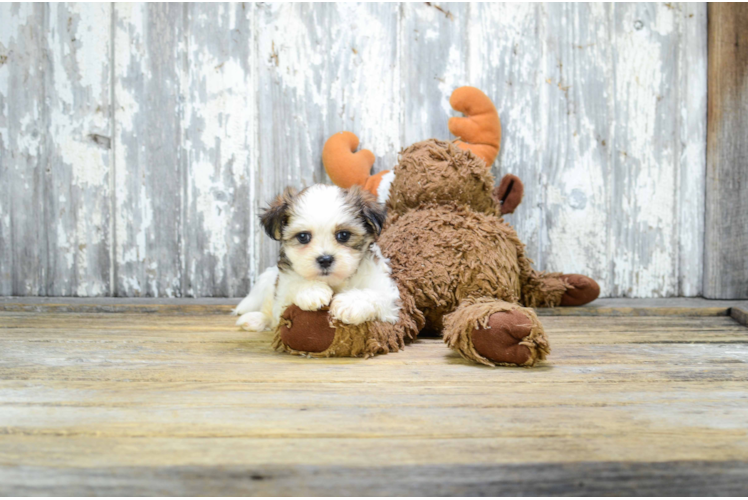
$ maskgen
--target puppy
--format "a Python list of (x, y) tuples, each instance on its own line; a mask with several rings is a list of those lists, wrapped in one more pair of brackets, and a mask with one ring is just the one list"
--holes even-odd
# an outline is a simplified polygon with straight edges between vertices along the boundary
[(260, 215), (261, 222), (267, 234), (281, 243), (278, 264), (263, 272), (248, 296), (239, 304), (233, 313), (241, 315), (236, 324), (247, 331), (262, 331), (275, 328), (286, 308), (293, 304), (306, 311), (315, 311), (329, 305), (330, 316), (344, 323), (355, 325), (374, 320), (393, 323), (397, 321), (399, 308), (399, 292), (391, 278), (389, 265), (375, 242), (375, 237), (380, 234), (386, 215), (386, 209), (373, 195), (355, 186), (349, 190), (327, 185), (314, 185), (297, 193), (292, 189), (287, 189)]

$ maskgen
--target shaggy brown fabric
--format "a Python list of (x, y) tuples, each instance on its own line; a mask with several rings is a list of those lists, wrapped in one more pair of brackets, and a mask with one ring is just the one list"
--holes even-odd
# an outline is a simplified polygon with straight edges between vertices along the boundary
[(390, 188), (390, 195), (387, 205), (391, 213), (402, 213), (426, 203), (448, 203), (457, 202), (466, 204), (474, 210), (494, 214), (499, 213), (496, 203), (492, 197), (494, 179), (484, 162), (470, 151), (461, 149), (451, 142), (430, 139), (412, 145), (401, 152), (399, 162), (394, 171), (396, 175)]
[[(423, 314), (416, 308), (412, 297), (399, 285), (401, 293), (399, 321), (394, 324), (379, 322), (369, 322), (359, 325), (350, 325), (331, 320), (327, 311), (305, 312), (294, 305), (287, 308), (276, 331), (273, 348), (293, 354), (315, 357), (365, 357), (397, 351), (415, 339), (424, 324)], [(323, 337), (327, 343), (326, 347), (318, 350), (323, 344)], [(323, 331), (324, 335), (319, 335), (317, 331)], [(316, 340), (309, 341), (310, 337)], [(300, 343), (297, 339), (303, 339)]]
[(534, 311), (508, 302), (484, 298), (466, 300), (455, 312), (445, 317), (444, 340), (450, 348), (455, 349), (464, 357), (489, 366), (502, 365), (512, 365), (531, 366), (544, 359), (551, 352), (546, 335)]
[(429, 204), (392, 220), (380, 237), (379, 244), (384, 255), (389, 258), (393, 279), (404, 286), (426, 318), (426, 327), (433, 330), (442, 330), (441, 318), (456, 308), (464, 298), (491, 297), (517, 303), (520, 299), (521, 287), (517, 250), (522, 245), (513, 229), (495, 216), (473, 211), (466, 206), (451, 204)]
[[(514, 229), (502, 220), (499, 202), (521, 194), (508, 180), (497, 201), (493, 195), (493, 177), (481, 159), (449, 142), (430, 140), (413, 145), (402, 152), (388, 200), (389, 215), (378, 241), (384, 256), (389, 259), (393, 277), (400, 291), (401, 309), (397, 324), (373, 322), (355, 326), (336, 323), (323, 325), (328, 331), (334, 327), (334, 338), (326, 349), (313, 353), (307, 344), (294, 344), (283, 339), (307, 338), (304, 333), (291, 334), (299, 324), (285, 326), (288, 330), (285, 336), (278, 332), (274, 346), (289, 352), (319, 357), (336, 356), (369, 356), (399, 350), (424, 330), (443, 332), (445, 343), (464, 357), (486, 365), (514, 365), (531, 366), (546, 357), (550, 350), (543, 328), (534, 312), (526, 307), (556, 306), (577, 296), (572, 293), (581, 280), (557, 273), (546, 273), (535, 271)], [(584, 284), (585, 291), (592, 285)]]
[(576, 274), (564, 274), (559, 278), (567, 284), (568, 289), (561, 298), (560, 306), (580, 306), (593, 301), (600, 295), (600, 287), (596, 282), (587, 276)]
[(550, 273), (537, 271), (531, 268), (531, 260), (526, 258), (521, 260), (521, 265), (524, 278), (522, 286), (522, 292), (521, 303), (527, 307), (537, 308), (538, 307), (555, 307), (561, 305), (561, 301), (569, 286), (562, 278), (560, 273)]
[[(501, 219), (501, 201), (510, 209), (520, 202), (523, 191), (521, 181), (508, 175), (497, 190), (492, 190), (493, 178), (480, 160), (467, 151), (461, 151), (449, 142), (430, 140), (415, 144), (402, 152), (388, 202), (391, 215), (378, 242), (384, 255), (390, 259), (393, 279), (400, 284), (402, 297), (412, 301), (425, 321), (419, 330), (443, 331), (446, 342), (464, 356), (484, 364), (517, 364), (530, 366), (544, 358), (550, 350), (540, 322), (531, 310), (521, 307), (557, 307), (572, 285), (558, 273), (544, 273), (535, 270), (513, 228)], [(519, 343), (513, 336), (524, 332), (517, 320), (519, 314), (530, 319), (531, 328)]]

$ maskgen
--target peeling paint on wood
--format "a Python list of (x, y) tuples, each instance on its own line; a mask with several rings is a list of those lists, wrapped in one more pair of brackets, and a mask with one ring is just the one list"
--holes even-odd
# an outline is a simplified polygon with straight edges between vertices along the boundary
[[(342, 4), (263, 4), (257, 7), (258, 53), (258, 108), (259, 162), (255, 207), (264, 205), (280, 192), (285, 184), (300, 187), (319, 182), (329, 182), (321, 162), (321, 150), (327, 137), (341, 130), (352, 130), (360, 137), (362, 146), (373, 151), (378, 159), (375, 170), (390, 169), (395, 163), (400, 148), (400, 83), (397, 52), (399, 8), (396, 4)], [(256, 223), (255, 233), (258, 237), (259, 270), (277, 261), (277, 244), (268, 239)]]
[(250, 277), (257, 271), (252, 266), (252, 233), (254, 220), (252, 187), (257, 173), (257, 141), (256, 122), (250, 119), (256, 116), (256, 69), (253, 65), (255, 50), (254, 11), (241, 4), (189, 4), (186, 12), (187, 32), (183, 126), (184, 134), (184, 159), (186, 168), (185, 211), (183, 230), (184, 276), (183, 294), (189, 296), (239, 296), (249, 289)]
[(116, 296), (183, 296), (184, 260), (182, 250), (184, 245), (183, 230), (185, 178), (184, 134), (181, 123), (184, 111), (184, 96), (183, 77), (186, 60), (184, 52), (185, 23), (183, 6), (176, 4), (116, 4), (114, 15), (115, 37), (114, 70), (115, 100), (115, 169), (116, 173), (115, 216), (116, 243), (115, 250)]
[(498, 177), (511, 171), (525, 180), (526, 198), (510, 218), (539, 268), (589, 274), (601, 282), (602, 296), (692, 296), (701, 294), (704, 234), (706, 91), (706, 6), (702, 4), (240, 4), (1, 4), (0, 13), (0, 295), (159, 296), (242, 296), (260, 271), (275, 260), (277, 246), (263, 234), (256, 215), (284, 186), (329, 182), (319, 159), (325, 138), (340, 130), (353, 130), (377, 156), (376, 171), (392, 168), (402, 147), (429, 137), (448, 138), (449, 94), (462, 84), (479, 86), (496, 102), (504, 128), (501, 155), (492, 168)]
[(110, 231), (109, 184), (111, 152), (91, 137), (109, 138), (110, 134), (110, 29), (100, 21), (109, 18), (111, 6), (103, 4), (5, 4), (0, 7), (0, 52), (7, 57), (0, 70), (0, 130), (3, 200), (0, 204), (0, 293), (11, 295), (97, 296), (110, 294), (110, 273), (109, 236)]

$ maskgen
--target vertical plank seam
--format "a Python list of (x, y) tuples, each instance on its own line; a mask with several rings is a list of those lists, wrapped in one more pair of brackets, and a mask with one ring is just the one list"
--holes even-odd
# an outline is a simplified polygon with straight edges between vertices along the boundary
[[(673, 260), (675, 291), (676, 296), (681, 296), (683, 285), (681, 278), (681, 233), (682, 229), (681, 210), (682, 199), (681, 195), (682, 171), (683, 164), (681, 160), (682, 145), (681, 136), (684, 121), (682, 117), (681, 108), (676, 111), (676, 124), (674, 138), (673, 166), (674, 172), (673, 195), (673, 219), (676, 225), (671, 243), (675, 256)], [(675, 101), (678, 109), (687, 104), (683, 100), (683, 91), (681, 83), (682, 63), (685, 49), (684, 45), (685, 33), (683, 5), (681, 3), (675, 11), (678, 15), (674, 15), (677, 25), (677, 48), (678, 52), (675, 63)]]
[[(471, 72), (473, 52), (473, 47), (471, 43), (472, 37), (469, 35), (470, 31), (470, 22), (472, 18), (472, 3), (468, 2), (465, 11), (465, 18), (464, 22), (465, 28), (465, 56), (463, 59), (464, 71), (467, 81), (460, 84), (465, 85), (477, 86), (477, 84), (474, 80)], [(494, 103), (498, 100), (498, 96), (489, 96)], [(493, 165), (488, 165), (488, 168), (491, 169)], [(486, 89), (480, 89), (485, 92), (486, 92)], [(451, 132), (448, 138), (451, 139)], [(449, 120), (450, 116), (445, 119)], [(454, 92), (454, 88), (450, 92)]]
[[(540, 64), (538, 68), (536, 78), (540, 92), (538, 96), (539, 103), (538, 110), (539, 115), (537, 119), (540, 124), (540, 134), (539, 146), (540, 150), (535, 152), (539, 160), (540, 168), (533, 180), (540, 189), (538, 197), (542, 205), (535, 210), (543, 210), (543, 207), (547, 207), (547, 179), (544, 185), (544, 174), (547, 170), (548, 165), (543, 163), (543, 152), (549, 148), (549, 133), (547, 116), (542, 115), (543, 111), (548, 109), (550, 100), (548, 86), (543, 84), (548, 63), (548, 39), (547, 26), (548, 10), (544, 2), (535, 5), (538, 36), (541, 40), (540, 47)], [(547, 220), (541, 212), (539, 219), (538, 230), (539, 234), (536, 254), (533, 259), (536, 269), (545, 269), (546, 261), (544, 257), (547, 237)]]
[(185, 143), (186, 139), (185, 122), (185, 101), (189, 96), (189, 89), (183, 87), (184, 83), (188, 83), (189, 73), (188, 55), (189, 51), (189, 3), (182, 3), (182, 47), (177, 43), (177, 55), (179, 62), (179, 71), (177, 103), (178, 117), (177, 141), (178, 145), (177, 154), (178, 159), (179, 177), (181, 182), (180, 217), (178, 225), (178, 245), (180, 262), (178, 268), (181, 274), (180, 279), (180, 290), (178, 296), (185, 297), (187, 293), (189, 273), (187, 268), (188, 264), (187, 245), (185, 241), (188, 195), (188, 168), (190, 156)]
[[(49, 72), (43, 67), (49, 60), (46, 45), (46, 29), (49, 19), (49, 3), (43, 3), (42, 8), (42, 19), (38, 41), (42, 58), (38, 63), (42, 72), (42, 82), (41, 86), (42, 92), (42, 121), (44, 140), (40, 141), (39, 152), (39, 162), (37, 168), (40, 173), (39, 181), (41, 182), (43, 191), (43, 199), (41, 205), (42, 218), (45, 229), (50, 227), (46, 202), (49, 198), (46, 170), (49, 166), (49, 157), (48, 150), (50, 139), (49, 135), (50, 123), (50, 114), (47, 102), (47, 76)], [(51, 254), (49, 243), (48, 231), (43, 230), (45, 251), (44, 258), (44, 265), (38, 267), (41, 274), (36, 295), (50, 296), (50, 292), (46, 278), (51, 274), (50, 266)]]
[[(606, 4), (606, 15), (608, 43), (610, 49), (608, 53), (609, 61), (611, 98), (606, 99), (609, 118), (607, 128), (610, 146), (607, 151), (608, 169), (606, 183), (606, 217), (610, 215), (613, 204), (613, 200), (616, 162), (618, 157), (618, 149), (615, 124), (617, 119), (615, 102), (616, 88), (616, 67), (613, 46), (615, 35), (615, 26), (614, 22), (615, 14), (615, 5)], [(606, 229), (606, 256), (608, 263), (606, 280), (610, 296), (620, 296), (620, 289), (614, 288), (615, 265), (613, 257), (613, 247), (612, 243), (613, 223), (608, 223)]]
[(704, 162), (704, 179), (703, 190), (704, 202), (703, 219), (704, 229), (702, 237), (702, 266), (701, 295), (706, 298), (708, 291), (707, 279), (710, 274), (707, 269), (709, 264), (707, 239), (708, 229), (709, 194), (709, 141), (709, 115), (711, 95), (709, 86), (710, 84), (710, 60), (712, 53), (710, 49), (711, 42), (710, 35), (711, 24), (710, 15), (711, 6), (707, 2), (706, 9), (706, 32), (705, 36), (706, 44), (706, 55), (707, 59), (706, 68), (706, 94), (705, 124), (704, 131), (705, 135)]
[(261, 256), (260, 239), (262, 232), (257, 230), (258, 219), (257, 215), (258, 199), (257, 195), (260, 157), (260, 119), (259, 115), (260, 109), (260, 84), (259, 27), (259, 6), (255, 3), (251, 3), (252, 49), (250, 67), (253, 73), (250, 77), (254, 88), (254, 107), (252, 120), (254, 140), (253, 149), (250, 159), (250, 188), (249, 192), (250, 222), (250, 250), (249, 286), (253, 287), (258, 275)]
[(710, 202), (713, 192), (711, 188), (713, 184), (709, 161), (711, 153), (710, 142), (710, 138), (713, 134), (711, 128), (710, 115), (713, 99), (713, 94), (710, 85), (712, 78), (712, 66), (716, 63), (718, 54), (716, 53), (712, 38), (714, 29), (712, 11), (715, 4), (707, 4), (707, 114), (706, 133), (707, 135), (706, 154), (705, 201), (704, 213), (705, 223), (703, 257), (704, 261), (702, 269), (702, 293), (704, 297), (712, 298), (716, 298), (714, 291), (715, 287), (711, 287), (709, 282), (713, 274), (710, 263), (713, 262), (711, 248), (708, 243), (713, 234), (711, 227), (711, 211), (712, 203)]
[(408, 145), (405, 144), (405, 96), (403, 74), (403, 58), (405, 34), (404, 35), (405, 25), (405, 20), (404, 3), (401, 2), (398, 7), (397, 46), (397, 70), (398, 74), (397, 79), (397, 87), (400, 93), (399, 103), (400, 102), (398, 113), (399, 115), (399, 124), (400, 146), (401, 150)]
[(110, 27), (110, 126), (112, 161), (111, 159), (111, 169), (109, 175), (110, 203), (109, 226), (110, 263), (109, 276), (110, 281), (109, 292), (109, 296), (115, 297), (118, 293), (117, 285), (118, 275), (118, 271), (116, 265), (116, 246), (117, 242), (116, 213), (116, 148), (115, 144), (116, 138), (116, 93), (115, 89), (116, 83), (115, 51), (116, 29), (116, 2), (111, 4)]
[[(9, 207), (9, 222), (10, 220), (9, 228), (11, 248), (16, 248), (15, 239), (16, 241), (15, 230), (15, 197), (11, 198), (11, 192), (15, 191), (11, 187), (11, 182), (7, 182), (7, 190), (6, 199), (10, 200)], [(18, 293), (16, 288), (18, 282), (16, 272), (17, 267), (16, 262), (16, 252), (10, 251), (10, 278), (11, 282), (9, 291), (11, 296), (16, 295), (28, 295), (19, 293)], [(8, 141), (13, 133), (9, 126), (8, 131)], [(7, 171), (10, 171), (9, 166)], [(5, 152), (7, 155), (7, 148)]]

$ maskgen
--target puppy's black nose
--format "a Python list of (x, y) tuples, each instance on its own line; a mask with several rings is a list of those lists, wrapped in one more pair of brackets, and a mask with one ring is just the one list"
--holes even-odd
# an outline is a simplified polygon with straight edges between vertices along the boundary
[(323, 255), (316, 258), (317, 261), (319, 265), (322, 269), (326, 269), (330, 267), (333, 263), (335, 258), (331, 255)]

